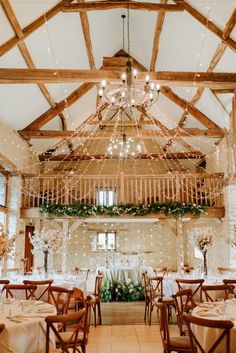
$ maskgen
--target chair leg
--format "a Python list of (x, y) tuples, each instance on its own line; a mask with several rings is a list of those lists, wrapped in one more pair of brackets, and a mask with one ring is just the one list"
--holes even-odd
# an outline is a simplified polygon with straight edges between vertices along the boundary
[(94, 311), (93, 309), (94, 313), (94, 325), (96, 328), (96, 306), (98, 305), (94, 304)]
[(102, 323), (101, 310), (101, 304), (99, 301), (97, 305), (98, 307), (98, 315), (99, 325), (103, 324)]
[(149, 317), (149, 325), (151, 325), (152, 315), (153, 307), (151, 304), (150, 308)]

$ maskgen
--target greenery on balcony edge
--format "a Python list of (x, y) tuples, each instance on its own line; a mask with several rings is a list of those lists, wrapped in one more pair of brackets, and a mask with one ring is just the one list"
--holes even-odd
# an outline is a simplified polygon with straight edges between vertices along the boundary
[(103, 302), (120, 301), (135, 301), (144, 300), (144, 288), (141, 282), (137, 284), (130, 280), (126, 282), (113, 282), (113, 284), (110, 280), (106, 280), (103, 285), (101, 295), (101, 301)]
[(47, 204), (41, 205), (40, 210), (41, 214), (46, 214), (49, 216), (65, 216), (88, 217), (92, 215), (111, 216), (129, 215), (138, 216), (144, 216), (150, 214), (158, 214), (162, 213), (166, 215), (171, 215), (175, 217), (179, 217), (183, 216), (188, 213), (193, 214), (191, 215), (198, 217), (209, 208), (205, 205), (198, 205), (194, 203), (185, 203), (173, 202), (171, 203), (153, 203), (145, 205), (139, 204), (138, 205), (132, 204), (121, 204), (110, 206), (101, 206), (89, 204), (77, 203), (70, 205)]

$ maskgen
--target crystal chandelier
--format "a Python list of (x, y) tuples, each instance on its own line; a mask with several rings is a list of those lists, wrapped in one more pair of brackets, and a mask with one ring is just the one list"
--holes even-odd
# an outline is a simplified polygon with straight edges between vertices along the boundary
[(140, 155), (142, 151), (141, 144), (139, 143), (135, 143), (133, 138), (129, 137), (127, 137), (126, 133), (123, 133), (120, 139), (114, 138), (110, 139), (110, 144), (107, 149), (107, 152), (110, 157), (127, 158), (136, 158)]
[[(160, 89), (160, 85), (150, 82), (150, 78), (147, 73), (144, 86), (142, 83), (137, 82), (138, 72), (135, 68), (132, 68), (132, 64), (130, 59), (129, 48), (130, 47), (129, 40), (129, 8), (128, 11), (127, 32), (128, 36), (128, 58), (126, 64), (126, 72), (122, 73), (121, 78), (120, 84), (109, 84), (109, 86), (105, 80), (101, 81), (101, 86), (98, 92), (99, 97), (101, 103), (107, 103), (109, 107), (121, 108), (124, 110), (128, 108), (138, 108), (145, 107), (146, 110), (157, 101), (159, 96)], [(126, 16), (122, 14), (123, 24), (123, 50), (124, 48), (124, 20)]]

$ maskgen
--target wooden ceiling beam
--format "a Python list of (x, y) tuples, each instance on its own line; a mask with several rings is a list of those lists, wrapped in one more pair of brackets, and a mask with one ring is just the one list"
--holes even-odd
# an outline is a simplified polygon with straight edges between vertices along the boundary
[(175, 5), (174, 3), (169, 5), (165, 4), (160, 4), (148, 2), (128, 1), (89, 1), (89, 2), (73, 4), (67, 4), (61, 5), (61, 12), (81, 12), (110, 10), (119, 8), (126, 9), (128, 8), (134, 10), (150, 11), (167, 12), (177, 12), (185, 10), (180, 4)]
[[(65, 162), (69, 161), (94, 160), (94, 161), (99, 160), (120, 159), (119, 155), (115, 156), (111, 156), (107, 154), (86, 155), (76, 154), (59, 154), (54, 156), (50, 154), (50, 155), (45, 154), (47, 155), (40, 155), (39, 157), (40, 161), (60, 161)], [(136, 159), (162, 160), (171, 159), (199, 159), (204, 157), (206, 156), (202, 153), (197, 151), (192, 151), (188, 152), (180, 152), (161, 154), (163, 153), (149, 154), (140, 154)], [(134, 159), (134, 157), (130, 156), (128, 156), (124, 158), (127, 159)]]
[(182, 108), (185, 109), (187, 108), (188, 112), (205, 126), (209, 129), (218, 129), (221, 128), (204, 114), (196, 108), (193, 105), (177, 95), (171, 89), (167, 87), (161, 87), (161, 93), (178, 105)]
[[(0, 56), (4, 55), (6, 53), (21, 42), (21, 41), (25, 39), (30, 35), (36, 30), (44, 24), (45, 24), (45, 21), (48, 21), (60, 12), (61, 6), (63, 4), (69, 3), (73, 1), (74, 0), (64, 0), (62, 1), (61, 1), (56, 5), (44, 14), (25, 27), (22, 31), (23, 32), (23, 36), (19, 37), (17, 35), (6, 42), (4, 44), (0, 45)], [(1, 4), (3, 5), (4, 4), (6, 0), (1, 0)]]
[(234, 89), (213, 89), (212, 91), (216, 94), (234, 94)]
[[(105, 69), (97, 70), (85, 70), (63, 69), (53, 70), (55, 69), (30, 69), (8, 68), (0, 68), (0, 83), (13, 84), (26, 83), (24, 84), (41, 83), (61, 83), (65, 82), (69, 83), (76, 82), (86, 82), (95, 83), (100, 82), (104, 79), (110, 82), (120, 82), (121, 71), (103, 70)], [(160, 85), (181, 86), (191, 86), (193, 85), (201, 87), (207, 87), (215, 89), (222, 88), (236, 89), (236, 73), (232, 73), (190, 72), (158, 71), (160, 72), (150, 72), (150, 80), (159, 83)], [(139, 72), (138, 75), (137, 82), (145, 82), (146, 73), (147, 71), (143, 72)]]
[[(165, 12), (158, 12), (157, 17), (156, 23), (154, 36), (153, 41), (152, 53), (150, 67), (150, 71), (155, 71), (155, 68), (158, 54), (159, 50), (159, 46), (160, 38), (164, 22), (165, 16)], [(166, 4), (167, 2), (167, 0), (161, 0), (162, 3)]]
[[(83, 32), (88, 59), (90, 67), (92, 70), (96, 68), (95, 66), (95, 62), (93, 54), (91, 38), (90, 33), (90, 29), (88, 17), (86, 12), (80, 12), (80, 16), (81, 24)], [(85, 0), (80, 0), (81, 3), (85, 2), (83, 1)]]
[(59, 114), (66, 110), (68, 107), (74, 103), (80, 98), (87, 93), (90, 89), (94, 87), (94, 83), (86, 83), (82, 85), (79, 88), (74, 91), (65, 99), (64, 99), (57, 104), (56, 107), (50, 109), (35, 120), (24, 129), (25, 130), (35, 130), (39, 129)]
[(223, 31), (211, 21), (193, 7), (187, 2), (183, 0), (174, 0), (175, 3), (180, 5), (184, 7), (185, 11), (186, 11), (204, 26), (212, 32), (217, 36), (231, 49), (235, 52), (236, 52), (236, 43), (232, 38), (228, 37), (224, 38), (223, 33)]
[[(25, 139), (41, 139), (66, 138), (75, 138), (98, 139), (104, 139), (117, 138), (121, 136), (120, 131), (115, 131), (111, 130), (107, 131), (100, 130), (92, 131), (80, 131), (82, 130), (74, 131), (46, 130), (19, 130), (18, 133)], [(223, 137), (225, 134), (223, 129), (208, 130), (204, 130), (196, 128), (176, 129), (168, 130), (167, 127), (165, 131), (155, 130), (144, 130), (138, 131), (133, 129), (127, 130), (130, 137), (136, 138), (149, 139), (161, 137), (184, 138), (196, 137), (197, 136), (215, 138)]]

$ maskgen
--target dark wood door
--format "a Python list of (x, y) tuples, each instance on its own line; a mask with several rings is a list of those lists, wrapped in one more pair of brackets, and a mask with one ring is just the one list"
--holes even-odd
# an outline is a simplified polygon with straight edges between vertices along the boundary
[(32, 246), (30, 242), (29, 234), (31, 234), (32, 235), (35, 229), (36, 228), (32, 225), (27, 225), (25, 228), (25, 253), (24, 257), (25, 261), (25, 271), (27, 272), (31, 271), (31, 270), (33, 266), (34, 257), (31, 251), (33, 247)]

